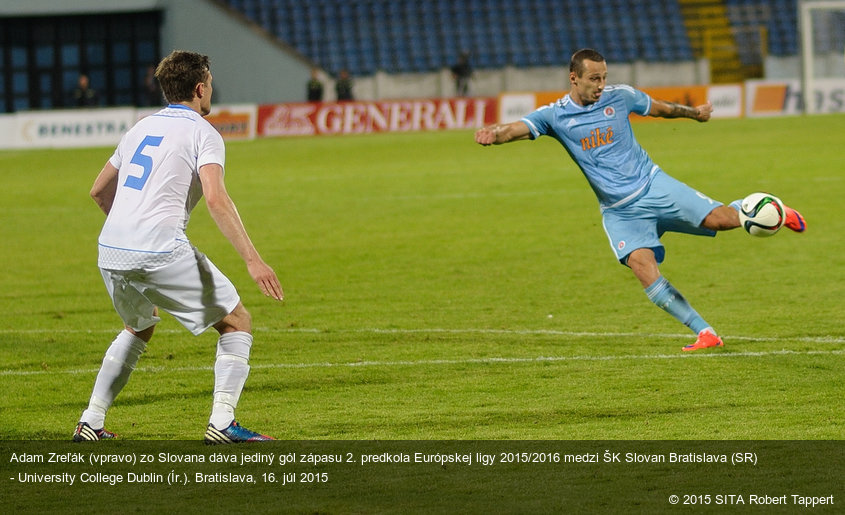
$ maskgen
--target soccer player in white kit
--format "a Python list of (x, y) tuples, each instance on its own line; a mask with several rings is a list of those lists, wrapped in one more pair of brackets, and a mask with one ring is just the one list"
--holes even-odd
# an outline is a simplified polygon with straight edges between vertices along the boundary
[(225, 147), (221, 135), (203, 117), (211, 113), (212, 77), (208, 56), (176, 50), (160, 62), (155, 73), (169, 106), (141, 120), (127, 132), (95, 181), (90, 194), (107, 216), (99, 238), (98, 266), (116, 310), (125, 326), (107, 350), (87, 408), (83, 413), (74, 432), (73, 441), (93, 441), (116, 436), (104, 428), (105, 414), (128, 379), (159, 321), (158, 308), (170, 314), (196, 336), (212, 326), (220, 335), (217, 346), (212, 410), (204, 441), (210, 444), (273, 439), (242, 427), (235, 420), (234, 412), (249, 371), (248, 360), (253, 339), (250, 314), (246, 311), (233, 284), (212, 262), (189, 242), (185, 232), (191, 211), (203, 195), (211, 217), (245, 262), (249, 273), (263, 293), (281, 302), (284, 293), (273, 269), (263, 261), (249, 237), (224, 184)]

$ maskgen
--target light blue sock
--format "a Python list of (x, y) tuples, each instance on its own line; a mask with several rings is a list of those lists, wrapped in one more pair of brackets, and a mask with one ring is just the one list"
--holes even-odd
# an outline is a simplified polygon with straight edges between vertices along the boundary
[(645, 289), (648, 298), (656, 305), (674, 317), (692, 330), (696, 334), (705, 329), (710, 328), (709, 324), (694, 310), (680, 292), (673, 287), (665, 277), (660, 276), (656, 281)]
[(737, 199), (730, 203), (729, 206), (733, 208), (737, 211), (741, 211), (741, 205), (742, 199)]

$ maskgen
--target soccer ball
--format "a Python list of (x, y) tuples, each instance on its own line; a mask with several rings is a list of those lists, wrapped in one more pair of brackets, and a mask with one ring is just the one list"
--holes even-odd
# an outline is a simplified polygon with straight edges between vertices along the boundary
[(757, 192), (749, 195), (742, 200), (739, 212), (739, 218), (742, 226), (750, 235), (764, 237), (773, 235), (783, 226), (786, 216), (784, 206), (780, 199), (773, 195), (767, 193)]

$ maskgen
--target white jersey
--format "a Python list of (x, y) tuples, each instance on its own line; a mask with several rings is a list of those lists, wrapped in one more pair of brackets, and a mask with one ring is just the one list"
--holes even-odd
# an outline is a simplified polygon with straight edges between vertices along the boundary
[(203, 194), (198, 172), (203, 165), (216, 163), (224, 167), (225, 149), (222, 137), (200, 114), (183, 105), (171, 104), (160, 111), (141, 120), (125, 134), (109, 162), (119, 170), (115, 199), (99, 237), (99, 268), (118, 270), (147, 269), (165, 265), (192, 250), (185, 233), (190, 214)]

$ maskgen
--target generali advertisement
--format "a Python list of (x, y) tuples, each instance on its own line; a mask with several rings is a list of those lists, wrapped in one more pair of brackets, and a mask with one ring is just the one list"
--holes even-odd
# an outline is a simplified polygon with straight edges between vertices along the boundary
[(496, 123), (498, 115), (496, 98), (463, 98), (459, 99), (431, 99), (321, 103), (289, 103), (258, 106), (258, 136), (296, 136), (362, 134), (378, 132), (404, 132), (478, 128), (486, 124)]

